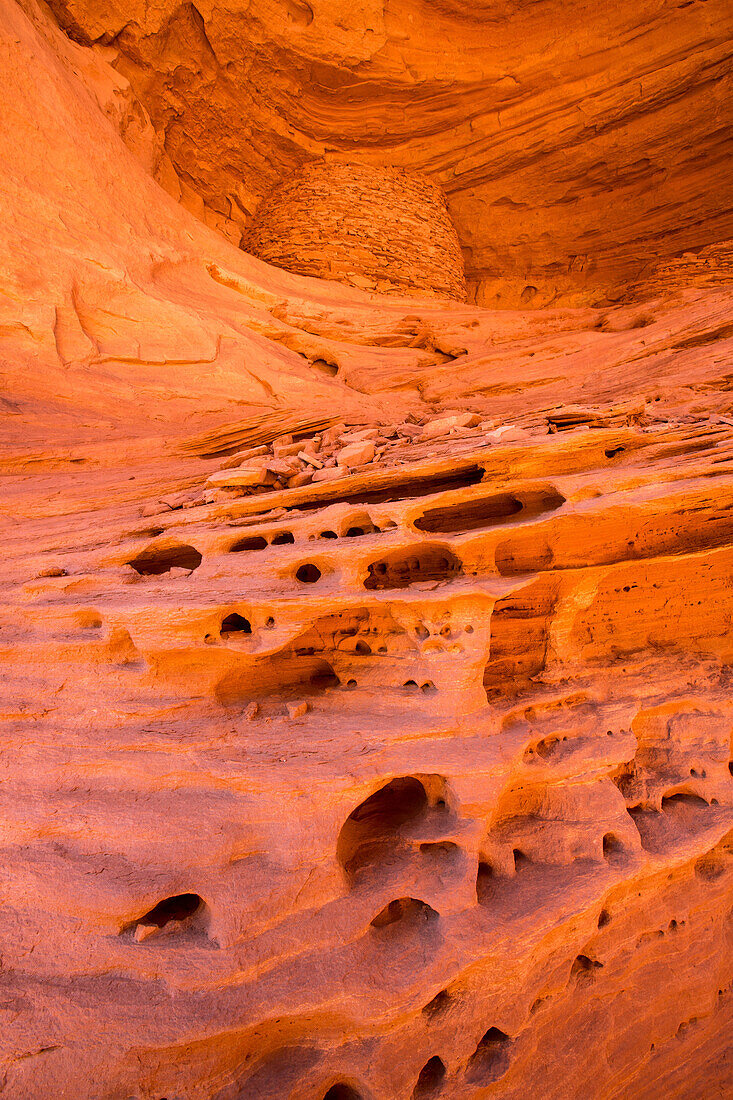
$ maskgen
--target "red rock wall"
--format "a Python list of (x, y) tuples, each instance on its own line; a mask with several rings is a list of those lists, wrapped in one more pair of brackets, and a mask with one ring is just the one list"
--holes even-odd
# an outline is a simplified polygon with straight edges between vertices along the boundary
[[(733, 1095), (733, 372), (731, 242), (703, 248), (707, 223), (690, 252), (624, 292), (626, 305), (499, 312), (435, 298), (400, 300), (290, 273), (255, 259), (201, 222), (154, 183), (155, 159), (129, 150), (135, 102), (108, 63), (115, 46), (74, 44), (32, 0), (0, 0), (0, 194), (0, 436), (2, 583), (0, 590), (0, 1090), (3, 1100), (528, 1100), (721, 1100)], [(557, 5), (483, 5), (477, 10), (505, 27), (520, 10), (549, 12), (562, 49)], [(148, 71), (152, 85), (182, 91), (185, 54)], [(291, 2), (266, 11), (306, 35), (307, 9)], [(664, 18), (704, 20), (714, 5), (660, 6)], [(688, 154), (711, 179), (717, 167), (687, 132)], [(229, 57), (242, 58), (242, 23), (229, 27)], [(160, 8), (127, 3), (127, 19), (155, 18)], [(94, 17), (101, 37), (113, 5)], [(207, 145), (187, 144), (206, 168)], [(611, 241), (618, 221), (598, 225)]]
[(513, 308), (613, 302), (656, 262), (733, 236), (728, 165), (732, 149), (733, 58), (730, 48), (730, 0), (562, 0), (449, 0), (361, 0), (344, 11), (344, 0), (285, 0), (257, 5), (245, 0), (182, 4), (177, 0), (106, 0), (49, 0), (78, 40), (108, 45), (108, 57), (138, 94), (179, 177), (170, 184), (190, 210), (239, 239), (260, 199), (306, 161), (333, 155), (364, 165), (392, 164), (424, 172), (443, 187), (462, 244), (471, 298), (483, 306)]
[(333, 280), (384, 293), (427, 295), (465, 301), (466, 289), (460, 245), (440, 187), (424, 177), (398, 169), (364, 167), (332, 162), (311, 165), (294, 174), (261, 202), (242, 241), (242, 247), (270, 263), (295, 273)]

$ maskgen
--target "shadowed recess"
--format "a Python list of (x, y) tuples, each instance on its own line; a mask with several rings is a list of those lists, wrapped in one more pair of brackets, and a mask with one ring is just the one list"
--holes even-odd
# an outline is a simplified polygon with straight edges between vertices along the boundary
[(323, 508), (325, 504), (339, 503), (360, 504), (384, 503), (441, 493), (449, 490), (471, 486), (482, 481), (484, 474), (483, 468), (477, 465), (472, 465), (451, 471), (417, 473), (401, 477), (391, 474), (389, 478), (380, 477), (379, 472), (375, 471), (372, 481), (384, 483), (369, 489), (363, 489), (339, 494), (337, 490), (321, 493), (317, 499), (306, 500), (298, 504), (298, 508), (303, 509)]
[(422, 900), (410, 897), (404, 897), (393, 900), (389, 903), (374, 917), (371, 924), (374, 929), (382, 929), (402, 922), (412, 925), (436, 921), (439, 915), (433, 908)]
[(380, 857), (386, 845), (395, 840), (404, 826), (416, 823), (422, 819), (428, 810), (428, 797), (425, 787), (421, 781), (411, 776), (395, 778), (373, 794), (352, 811), (341, 830), (337, 844), (337, 856), (341, 864), (348, 873), (352, 874), (371, 861)]
[(226, 705), (278, 698), (292, 698), (300, 696), (315, 696), (339, 685), (339, 679), (329, 661), (315, 656), (300, 656), (290, 651), (257, 658), (226, 674), (217, 685), (215, 693), (217, 701)]
[(307, 563), (298, 567), (295, 575), (297, 580), (303, 583), (316, 583), (322, 576), (321, 570), (315, 565), (311, 563)]
[(247, 635), (252, 633), (252, 629), (249, 620), (237, 613), (231, 613), (222, 620), (220, 631), (222, 637), (225, 638), (230, 635)]
[(509, 1053), (511, 1046), (511, 1040), (508, 1035), (496, 1027), (492, 1026), (484, 1034), (469, 1061), (467, 1069), (467, 1079), (473, 1083), (480, 1084), (488, 1084), (499, 1079), (508, 1070), (510, 1062)]
[(417, 529), (432, 533), (460, 533), (500, 525), (525, 521), (556, 510), (565, 503), (565, 498), (554, 489), (523, 492), (519, 494), (503, 493), (490, 496), (476, 497), (453, 504), (427, 510), (422, 516), (414, 521)]
[(364, 1100), (363, 1095), (350, 1085), (343, 1083), (337, 1083), (329, 1088), (324, 1095), (323, 1100)]
[(201, 897), (195, 893), (185, 893), (165, 898), (142, 916), (124, 925), (121, 930), (121, 934), (133, 932), (135, 940), (142, 940), (165, 929), (176, 932), (188, 931), (203, 935), (208, 921), (208, 909)]
[(461, 560), (448, 548), (437, 545), (423, 544), (397, 551), (369, 565), (367, 578), (364, 583), (365, 589), (372, 590), (405, 588), (416, 582), (447, 581), (461, 574), (463, 570)]
[(436, 1096), (441, 1090), (446, 1074), (446, 1068), (439, 1056), (432, 1056), (421, 1070), (412, 1094), (413, 1100)]
[(267, 540), (262, 536), (248, 536), (238, 540), (229, 547), (230, 552), (241, 552), (259, 550), (266, 548), (268, 544)]
[(190, 893), (185, 893), (165, 899), (158, 904), (140, 919), (145, 922), (155, 924), (162, 928), (171, 920), (181, 921), (197, 912), (204, 903), (198, 894)]
[(201, 564), (202, 556), (193, 546), (182, 544), (175, 544), (167, 546), (150, 547), (140, 553), (128, 562), (139, 575), (161, 575), (169, 571), (173, 568), (179, 568), (191, 571), (195, 570)]
[(540, 579), (520, 591), (496, 602), (490, 621), (490, 642), (489, 659), (484, 669), (483, 684), (489, 698), (503, 694), (512, 696), (527, 688), (544, 670), (548, 652), (549, 632), (555, 605), (553, 582)]

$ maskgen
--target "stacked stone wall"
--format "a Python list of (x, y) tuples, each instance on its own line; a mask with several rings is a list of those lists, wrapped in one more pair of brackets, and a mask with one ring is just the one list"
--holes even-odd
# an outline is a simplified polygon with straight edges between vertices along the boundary
[(384, 293), (439, 297), (466, 301), (463, 257), (442, 189), (426, 177), (394, 168), (377, 168), (322, 162), (305, 167), (282, 183), (261, 203), (241, 244), (244, 249), (274, 265), (299, 274), (333, 280)]

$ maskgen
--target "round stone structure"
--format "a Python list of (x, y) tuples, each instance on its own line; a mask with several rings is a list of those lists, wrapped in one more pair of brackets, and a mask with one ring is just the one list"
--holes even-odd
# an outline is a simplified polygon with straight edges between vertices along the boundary
[(286, 179), (260, 203), (242, 242), (243, 249), (276, 266), (298, 274), (343, 282), (365, 289), (385, 293), (467, 300), (462, 252), (442, 189), (426, 177), (397, 168), (360, 166), (336, 161), (311, 163)]

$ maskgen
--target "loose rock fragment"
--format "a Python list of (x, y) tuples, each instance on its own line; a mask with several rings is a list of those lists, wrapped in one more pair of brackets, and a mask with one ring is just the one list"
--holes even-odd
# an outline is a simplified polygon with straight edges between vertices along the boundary
[(237, 452), (229, 457), (226, 461), (222, 463), (220, 468), (223, 470), (230, 469), (242, 466), (253, 459), (269, 454), (269, 448), (265, 444)]
[(344, 446), (352, 443), (358, 443), (364, 440), (376, 440), (379, 435), (379, 430), (376, 428), (368, 428), (357, 431), (351, 431), (342, 435), (340, 441)]
[(136, 925), (133, 936), (136, 942), (140, 943), (160, 933), (161, 929), (157, 924), (146, 924), (141, 922)]
[(40, 570), (37, 574), (37, 578), (55, 578), (62, 577), (67, 575), (66, 570), (62, 567), (57, 565), (55, 566), (48, 566)]
[(266, 464), (266, 468), (269, 472), (274, 474), (278, 477), (285, 476), (290, 476), (295, 473), (300, 471), (300, 467), (297, 461), (289, 461), (281, 459), (269, 459)]
[(314, 471), (312, 478), (312, 482), (323, 482), (335, 480), (341, 478), (348, 472), (346, 467), (333, 466)]
[(276, 458), (285, 458), (297, 455), (303, 448), (303, 440), (300, 441), (285, 443), (276, 442), (273, 446), (273, 453)]
[(372, 461), (375, 453), (375, 445), (373, 440), (366, 440), (351, 444), (338, 452), (336, 459), (338, 465), (349, 468), (362, 465)]
[(151, 502), (142, 506), (140, 510), (140, 515), (145, 518), (147, 518), (158, 515), (171, 510), (170, 505), (160, 501), (158, 502)]
[(515, 425), (504, 425), (488, 433), (486, 438), (494, 442), (499, 442), (503, 443), (512, 442), (519, 442), (529, 438), (529, 433), (525, 430)]
[(309, 484), (313, 479), (313, 472), (303, 471), (292, 475), (287, 481), (288, 487), (293, 488), (300, 487)]
[(323, 466), (323, 462), (304, 451), (299, 451), (297, 457), (314, 468), (320, 470)]
[(425, 425), (421, 435), (421, 439), (427, 441), (448, 434), (452, 429), (457, 428), (473, 427), (479, 424), (481, 418), (477, 415), (472, 413), (464, 413), (445, 417), (431, 421)]
[(275, 475), (270, 473), (265, 465), (250, 467), (241, 467), (231, 471), (219, 471), (209, 476), (208, 483), (215, 486), (224, 485), (234, 485), (244, 487), (255, 487), (272, 483), (275, 479)]

